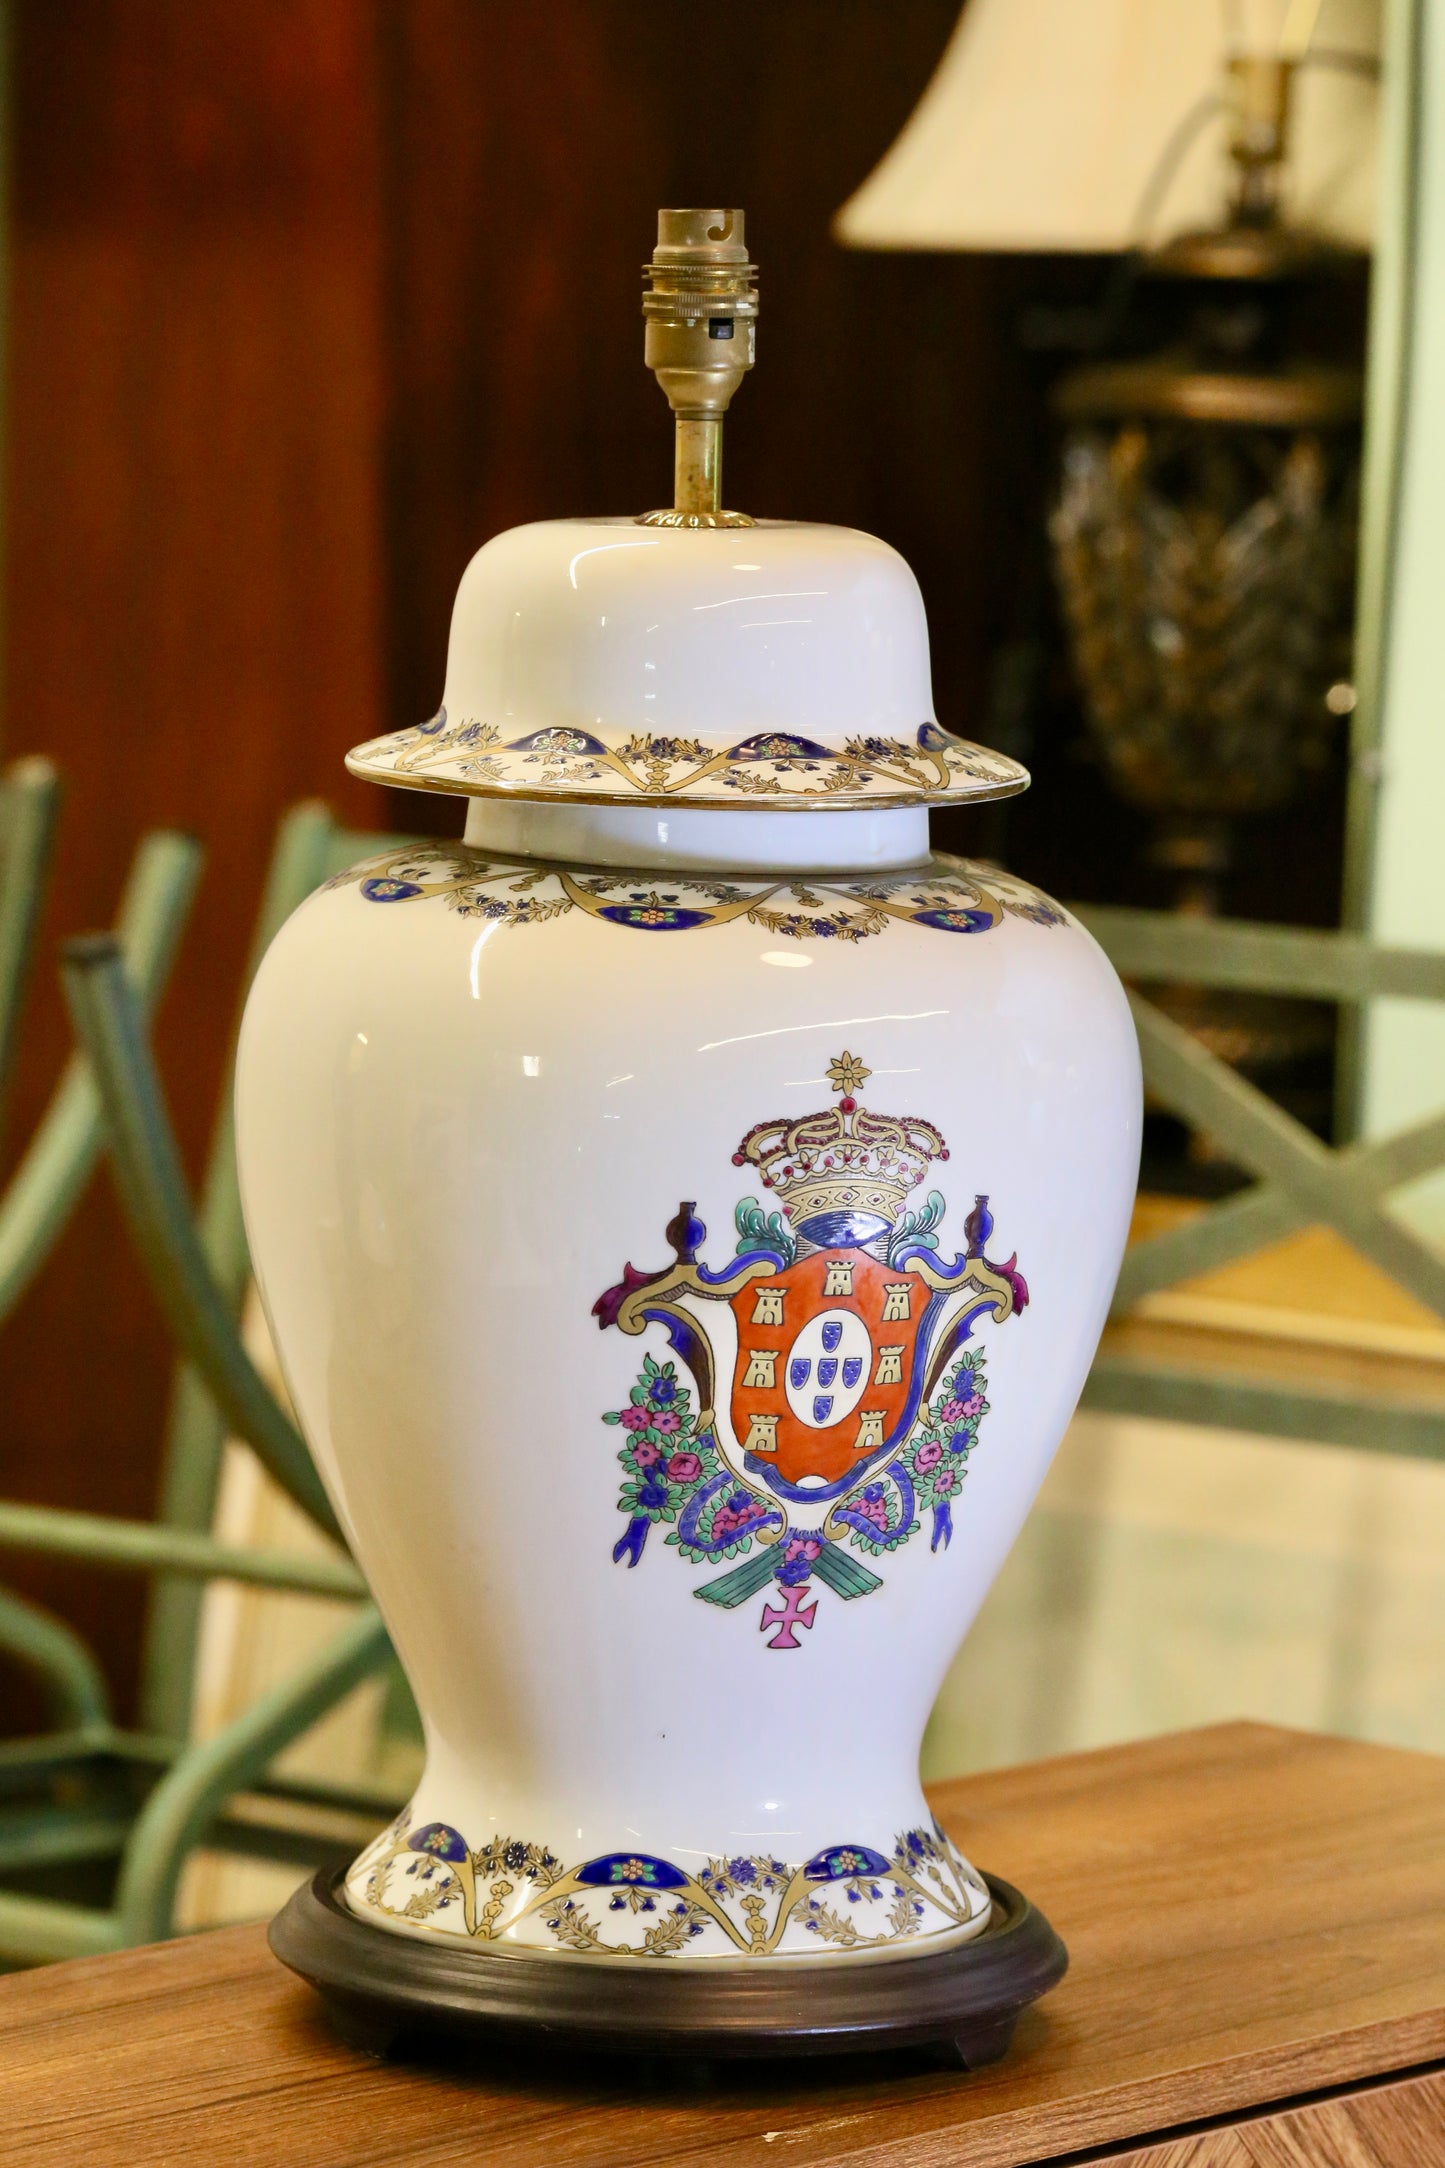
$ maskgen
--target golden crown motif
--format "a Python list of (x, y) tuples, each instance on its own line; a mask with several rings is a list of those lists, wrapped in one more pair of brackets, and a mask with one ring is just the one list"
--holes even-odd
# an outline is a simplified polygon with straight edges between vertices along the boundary
[(872, 1072), (847, 1050), (827, 1065), (828, 1080), (842, 1094), (836, 1106), (794, 1118), (776, 1117), (756, 1124), (741, 1141), (732, 1163), (757, 1167), (764, 1187), (774, 1191), (794, 1229), (824, 1245), (870, 1241), (896, 1225), (910, 1191), (922, 1181), (932, 1161), (950, 1157), (941, 1132), (932, 1124), (919, 1118), (882, 1115), (859, 1106), (855, 1095)]

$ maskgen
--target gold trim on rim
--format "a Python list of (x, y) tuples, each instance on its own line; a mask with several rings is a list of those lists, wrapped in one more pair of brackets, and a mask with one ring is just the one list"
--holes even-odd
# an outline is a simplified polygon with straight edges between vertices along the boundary
[(425, 778), (364, 765), (348, 754), (345, 765), (350, 773), (361, 779), (393, 788), (474, 797), (600, 805), (614, 807), (656, 804), (744, 812), (854, 811), (944, 804), (993, 802), (1019, 795), (1030, 787), (1031, 778), (1025, 771), (1018, 779), (996, 784), (869, 796), (779, 796), (767, 799), (709, 796), (654, 798), (638, 793), (606, 792), (515, 784), (475, 784)]
[(546, 726), (505, 742), (496, 726), (469, 719), (448, 727), (445, 708), (431, 722), (388, 734), (353, 749), (345, 762), (351, 774), (384, 785), (473, 797), (612, 806), (666, 805), (736, 810), (861, 810), (1000, 800), (1019, 794), (1031, 780), (1019, 763), (925, 722), (914, 740), (857, 733), (838, 746), (795, 732), (763, 728), (722, 747), (674, 734), (635, 734), (616, 747), (570, 724)]

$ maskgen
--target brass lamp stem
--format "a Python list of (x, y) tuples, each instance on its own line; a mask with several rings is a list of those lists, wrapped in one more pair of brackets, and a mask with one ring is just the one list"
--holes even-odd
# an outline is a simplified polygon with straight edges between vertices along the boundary
[(1233, 217), (1237, 223), (1259, 225), (1271, 223), (1279, 214), (1281, 189), (1288, 152), (1292, 93), (1298, 64), (1294, 59), (1275, 55), (1240, 55), (1228, 61), (1228, 77), (1231, 111), (1230, 152), (1237, 172)]
[(722, 421), (720, 416), (689, 416), (678, 412), (675, 419), (674, 514), (695, 515), (710, 522), (721, 511)]
[(722, 419), (732, 396), (755, 358), (756, 269), (747, 258), (742, 210), (680, 209), (658, 211), (658, 243), (644, 274), (645, 357), (667, 396), (675, 417), (674, 503), (671, 509), (641, 515), (640, 524), (709, 528), (754, 525), (750, 516), (721, 509)]

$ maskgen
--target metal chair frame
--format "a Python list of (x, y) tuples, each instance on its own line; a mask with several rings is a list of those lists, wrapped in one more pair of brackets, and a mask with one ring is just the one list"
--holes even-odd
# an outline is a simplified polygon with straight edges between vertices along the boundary
[[(1436, 1314), (1445, 1317), (1445, 1258), (1385, 1208), (1390, 1193), (1445, 1165), (1445, 1111), (1389, 1137), (1331, 1149), (1137, 992), (1130, 994), (1147, 1088), (1162, 1105), (1211, 1138), (1256, 1179), (1250, 1189), (1211, 1208), (1195, 1221), (1130, 1247), (1119, 1277), (1112, 1314), (1120, 1318), (1143, 1296), (1256, 1251), (1309, 1224), (1328, 1226)], [(1355, 1005), (1379, 996), (1445, 1001), (1445, 955), (1381, 945), (1356, 935), (1093, 906), (1074, 906), (1122, 975), (1147, 982), (1178, 978), (1204, 987), (1254, 990)], [(1440, 1406), (1392, 1395), (1353, 1393), (1335, 1385), (1190, 1369), (1104, 1349), (1095, 1362), (1082, 1402), (1089, 1407), (1445, 1460), (1445, 1415)]]
[[(61, 970), (79, 1047), (0, 1205), (0, 1320), (11, 1310), (58, 1239), (102, 1149), (107, 1149), (130, 1230), (182, 1355), (167, 1425), (158, 1520), (144, 1523), (16, 1503), (0, 1503), (0, 1548), (47, 1552), (153, 1574), (139, 1727), (116, 1726), (99, 1664), (71, 1627), (15, 1593), (0, 1588), (0, 1646), (42, 1678), (56, 1728), (40, 1737), (0, 1744), (0, 1880), (115, 1867), (112, 1900), (101, 1906), (0, 1886), (0, 1964), (36, 1962), (130, 1945), (173, 1932), (176, 1891), (185, 1860), (200, 1841), (245, 1854), (305, 1862), (317, 1857), (317, 1839), (266, 1806), (269, 1801), (378, 1822), (398, 1803), (381, 1791), (278, 1777), (271, 1762), (359, 1683), (394, 1661), (359, 1571), (344, 1556), (312, 1558), (220, 1543), (210, 1533), (225, 1438), (244, 1437), (285, 1491), (329, 1535), (340, 1534), (304, 1444), (242, 1345), (238, 1320), (250, 1273), (236, 1179), (228, 1079), (198, 1217), (194, 1215), (147, 1038), (147, 1021), (179, 939), (201, 864), (197, 845), (185, 837), (154, 835), (141, 844), (114, 933), (67, 944)], [(211, 1739), (188, 1740), (203, 1584), (215, 1578), (357, 1601), (355, 1616), (318, 1653)], [(0, 1082), (14, 1039), (54, 824), (57, 779), (45, 763), (23, 762), (0, 782)], [(323, 805), (301, 805), (281, 824), (246, 981), (280, 923), (322, 879), (392, 840), (339, 830)]]

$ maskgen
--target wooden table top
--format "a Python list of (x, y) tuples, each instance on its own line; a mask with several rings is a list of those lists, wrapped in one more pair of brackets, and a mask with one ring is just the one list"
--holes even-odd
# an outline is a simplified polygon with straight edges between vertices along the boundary
[[(973, 1858), (1029, 1891), (1066, 1938), (1073, 1962), (1066, 1982), (1022, 2021), (1011, 2056), (992, 2070), (965, 2076), (899, 2056), (806, 2066), (691, 2069), (509, 2057), (459, 2073), (443, 2064), (379, 2065), (337, 2044), (311, 1992), (270, 1959), (261, 1927), (244, 1927), (0, 1979), (0, 2160), (9, 2168), (161, 2168), (186, 2161), (224, 2168), (372, 2168), (481, 2162), (573, 2168), (672, 2163), (925, 2168), (956, 2162), (979, 2168), (1048, 2160), (1445, 2059), (1445, 1759), (1240, 1723), (969, 1778), (935, 1788), (934, 1805)], [(1173, 2145), (1127, 2157), (1151, 2163), (1226, 2158)], [(1440, 2111), (1440, 2150), (1409, 2148), (1412, 2162), (1445, 2161), (1445, 2090), (1428, 2081)], [(1280, 2148), (1268, 2159), (1329, 2158)]]

